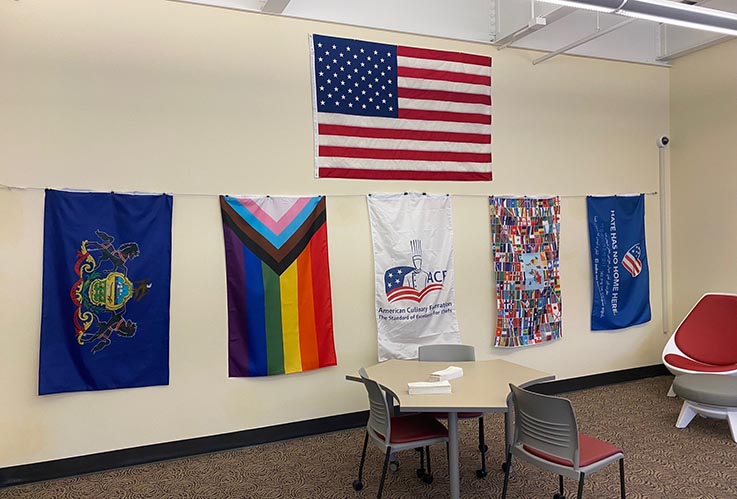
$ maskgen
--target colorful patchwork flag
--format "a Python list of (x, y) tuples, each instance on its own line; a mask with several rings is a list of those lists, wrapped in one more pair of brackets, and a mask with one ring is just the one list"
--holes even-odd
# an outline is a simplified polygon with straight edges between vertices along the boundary
[(497, 287), (497, 307), (498, 311), (494, 345), (498, 347), (514, 347), (538, 344), (561, 338), (561, 301), (559, 268), (560, 201), (558, 197), (548, 198), (510, 198), (490, 197), (490, 207), (492, 246)]
[(221, 196), (220, 201), (225, 243), (228, 304), (229, 356), (229, 376), (244, 377), (295, 373), (337, 364), (333, 338), (333, 327), (326, 219), (325, 197), (239, 197)]
[(492, 157), (491, 144), (491, 58), (487, 56), (384, 44), (312, 34), (311, 45), (316, 155), (316, 177), (371, 179), (490, 181)]
[(45, 198), (44, 227), (42, 311), (39, 380), (39, 394), (137, 387), (168, 384), (169, 327), (172, 197), (167, 195), (137, 195), (71, 192), (47, 190)]
[(649, 274), (645, 242), (644, 207), (645, 203), (644, 194), (636, 196), (627, 196), (587, 197), (587, 206), (592, 265), (594, 295), (591, 319), (591, 327), (593, 331), (619, 329), (648, 322), (651, 318), (651, 312), (649, 300)]
[(378, 333), (378, 361), (396, 358), (405, 359), (417, 358), (418, 346), (436, 343), (460, 343), (459, 328), (454, 304), (453, 249), (453, 232), (451, 216), (451, 198), (446, 195), (427, 195), (419, 193), (399, 194), (371, 194), (368, 198), (374, 252), (376, 313)]

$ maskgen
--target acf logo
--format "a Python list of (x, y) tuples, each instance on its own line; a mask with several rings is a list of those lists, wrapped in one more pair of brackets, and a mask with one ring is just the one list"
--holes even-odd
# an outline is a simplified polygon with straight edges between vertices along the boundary
[(401, 300), (408, 300), (419, 303), (430, 294), (441, 290), (447, 273), (447, 269), (430, 271), (423, 269), (423, 262), (421, 240), (410, 240), (412, 266), (397, 266), (389, 269), (384, 273), (385, 293), (390, 303)]

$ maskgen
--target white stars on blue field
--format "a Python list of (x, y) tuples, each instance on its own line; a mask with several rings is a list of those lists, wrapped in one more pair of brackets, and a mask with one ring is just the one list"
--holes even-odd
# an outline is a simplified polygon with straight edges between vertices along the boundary
[(391, 45), (317, 35), (313, 35), (313, 46), (315, 57), (316, 98), (318, 111), (365, 116), (398, 117), (396, 47)]

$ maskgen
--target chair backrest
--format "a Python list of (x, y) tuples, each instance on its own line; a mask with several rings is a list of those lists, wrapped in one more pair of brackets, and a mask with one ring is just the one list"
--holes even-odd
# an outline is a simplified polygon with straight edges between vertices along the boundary
[(391, 423), (391, 417), (386, 397), (384, 392), (376, 381), (369, 378), (365, 368), (359, 368), (359, 374), (368, 393), (370, 412), (367, 427), (372, 431), (381, 435), (387, 443), (390, 439)]
[(693, 359), (704, 363), (716, 365), (725, 365), (737, 363), (737, 295), (723, 294), (706, 294), (698, 302), (675, 331), (675, 343), (682, 352)]
[(458, 361), (475, 361), (475, 352), (474, 347), (470, 345), (454, 344), (433, 344), (420, 346), (418, 350), (418, 355), (419, 361)]
[(571, 462), (576, 469), (579, 465), (579, 444), (577, 424), (574, 411), (569, 400), (563, 398), (538, 394), (510, 384), (515, 412), (515, 428), (513, 445), (525, 445), (542, 452)]

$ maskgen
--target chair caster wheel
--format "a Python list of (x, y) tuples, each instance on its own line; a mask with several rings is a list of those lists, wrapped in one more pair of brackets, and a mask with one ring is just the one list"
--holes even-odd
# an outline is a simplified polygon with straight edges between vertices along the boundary
[(501, 464), (501, 470), (506, 473), (507, 471), (507, 463), (505, 462)]
[(433, 475), (431, 474), (424, 474), (422, 477), (422, 481), (427, 484), (431, 484), (433, 481)]
[(555, 493), (553, 497), (553, 499), (566, 499), (565, 495), (561, 495), (560, 493)]
[(418, 478), (424, 478), (422, 477), (426, 474), (426, 470), (423, 468), (419, 468), (416, 470), (416, 474)]
[(358, 480), (354, 480), (352, 485), (353, 485), (354, 490), (359, 491), (363, 489), (363, 485), (362, 481)]
[(399, 469), (399, 461), (391, 461), (389, 464), (389, 469), (393, 472), (397, 472)]
[(479, 445), (479, 451), (482, 453), (486, 453), (488, 450), (488, 446), (484, 444), (485, 445)]
[(476, 470), (476, 476), (481, 479), (487, 477), (488, 473), (486, 470), (478, 469), (480, 470)]

